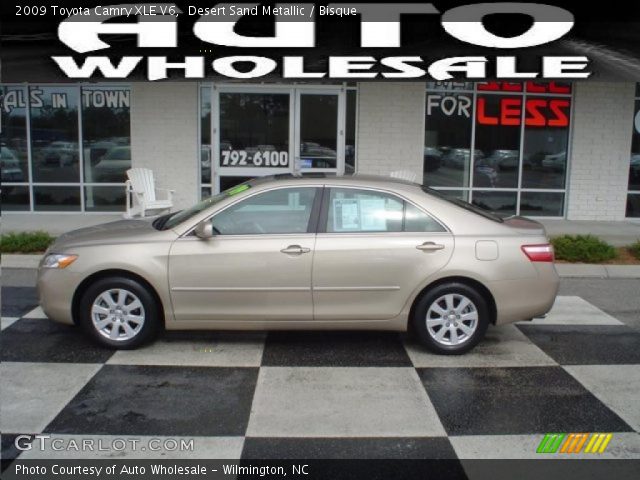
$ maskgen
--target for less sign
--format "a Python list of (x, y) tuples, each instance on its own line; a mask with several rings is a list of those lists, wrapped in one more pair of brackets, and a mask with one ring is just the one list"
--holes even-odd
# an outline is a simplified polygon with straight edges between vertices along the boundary
[[(432, 93), (427, 96), (427, 116), (437, 113), (449, 116), (463, 116), (470, 118), (474, 110), (476, 122), (481, 125), (512, 126), (520, 126), (523, 120), (526, 127), (552, 127), (561, 128), (569, 126), (570, 98), (563, 98), (527, 96), (526, 100), (521, 96), (514, 96), (502, 95), (495, 97), (480, 94), (485, 91), (514, 92), (523, 92), (523, 83), (496, 82), (478, 84), (475, 109), (471, 108), (473, 102), (470, 95), (451, 93)], [(541, 94), (570, 94), (570, 87), (552, 82), (548, 84), (537, 84), (530, 81), (526, 88), (530, 95)]]

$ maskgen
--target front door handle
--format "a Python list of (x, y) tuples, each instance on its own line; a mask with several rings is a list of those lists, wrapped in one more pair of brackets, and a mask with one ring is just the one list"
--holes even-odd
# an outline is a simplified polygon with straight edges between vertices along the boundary
[(424, 251), (434, 251), (441, 250), (445, 248), (445, 246), (441, 244), (437, 244), (433, 242), (424, 242), (424, 243), (417, 246), (415, 247), (419, 250)]
[(279, 250), (283, 253), (293, 255), (298, 255), (310, 252), (310, 248), (302, 247), (299, 245), (291, 245), (281, 250)]

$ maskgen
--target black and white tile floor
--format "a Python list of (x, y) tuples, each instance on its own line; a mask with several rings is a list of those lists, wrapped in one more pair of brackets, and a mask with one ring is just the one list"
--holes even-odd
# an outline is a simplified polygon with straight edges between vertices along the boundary
[(35, 458), (305, 458), (536, 458), (535, 449), (546, 432), (613, 432), (614, 437), (602, 458), (640, 458), (640, 367), (640, 334), (578, 297), (560, 297), (548, 319), (489, 329), (486, 339), (472, 353), (458, 357), (433, 356), (402, 335), (391, 333), (220, 333), (212, 332), (166, 333), (154, 344), (136, 351), (109, 351), (88, 342), (78, 329), (49, 322), (36, 305), (32, 288), (3, 288), (0, 419), (3, 459), (15, 458), (15, 435), (45, 433), (60, 439), (165, 438), (195, 438), (194, 449), (186, 452), (116, 451), (58, 451), (34, 449), (20, 453), (20, 459)]

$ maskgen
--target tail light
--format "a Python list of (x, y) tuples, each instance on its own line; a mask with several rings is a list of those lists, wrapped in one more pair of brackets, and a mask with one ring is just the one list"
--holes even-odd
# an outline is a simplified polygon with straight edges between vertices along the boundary
[(554, 252), (552, 244), (537, 244), (535, 245), (522, 245), (521, 248), (525, 255), (533, 262), (554, 262)]

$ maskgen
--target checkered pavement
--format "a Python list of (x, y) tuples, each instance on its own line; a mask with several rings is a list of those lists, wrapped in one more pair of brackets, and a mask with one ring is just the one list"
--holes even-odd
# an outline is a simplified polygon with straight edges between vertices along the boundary
[(134, 351), (108, 351), (89, 342), (76, 328), (50, 323), (36, 306), (32, 288), (6, 286), (3, 290), (0, 411), (3, 459), (15, 458), (18, 453), (13, 444), (16, 435), (45, 433), (54, 438), (104, 440), (136, 438), (143, 446), (145, 438), (195, 439), (193, 451), (155, 452), (134, 449), (78, 452), (34, 449), (20, 453), (20, 458), (216, 458), (220, 459), (371, 458), (399, 459), (414, 458), (536, 458), (535, 450), (545, 432), (614, 432), (614, 437), (602, 458), (640, 458), (640, 409), (637, 402), (640, 389), (640, 334), (579, 297), (559, 297), (550, 315), (543, 320), (490, 328), (484, 341), (470, 354), (454, 357), (431, 355), (403, 334), (374, 332), (274, 332), (268, 333), (168, 332), (150, 346)]

